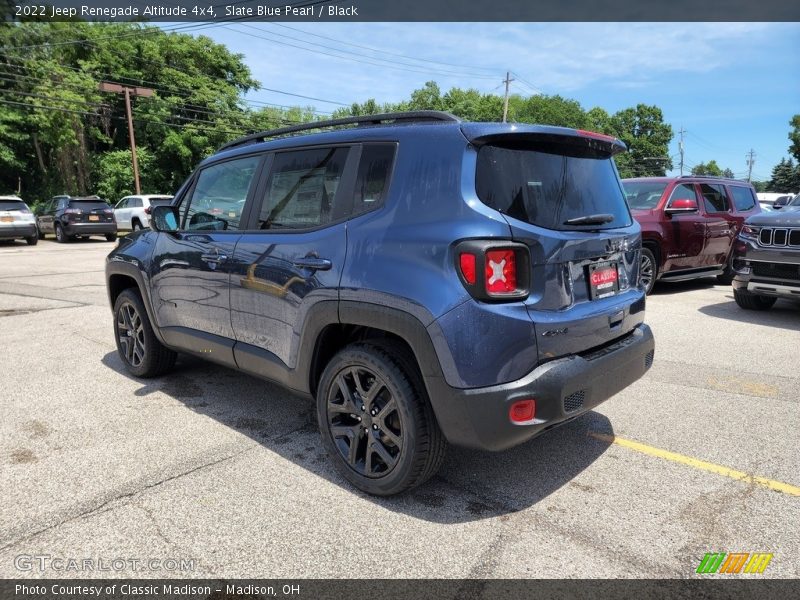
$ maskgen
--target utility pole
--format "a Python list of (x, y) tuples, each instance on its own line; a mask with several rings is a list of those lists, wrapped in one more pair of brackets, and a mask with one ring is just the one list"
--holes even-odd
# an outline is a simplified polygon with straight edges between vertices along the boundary
[(683, 176), (684, 164), (684, 134), (687, 132), (683, 129), (683, 125), (679, 131), (680, 137), (679, 145), (680, 161), (680, 175)]
[(101, 82), (99, 86), (100, 90), (105, 92), (120, 93), (124, 94), (128, 127), (129, 141), (131, 148), (135, 190), (136, 194), (141, 194), (137, 155), (131, 106), (131, 96), (151, 97), (154, 92), (151, 88), (130, 87), (108, 82)]
[(504, 100), (503, 117), (502, 122), (505, 123), (507, 122), (508, 105), (509, 97), (509, 87), (510, 83), (515, 80), (510, 78), (510, 72), (507, 72), (506, 77), (504, 81), (505, 85), (505, 93)]
[(751, 181), (752, 170), (754, 162), (755, 153), (752, 147), (747, 156), (748, 172), (747, 182)]

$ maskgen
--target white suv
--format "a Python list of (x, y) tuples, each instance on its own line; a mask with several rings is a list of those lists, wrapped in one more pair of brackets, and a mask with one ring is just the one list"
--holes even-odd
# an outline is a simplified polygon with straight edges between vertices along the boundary
[(0, 240), (5, 241), (19, 239), (25, 239), (29, 245), (35, 245), (38, 241), (38, 234), (35, 217), (26, 203), (16, 196), (0, 196)]
[(152, 206), (163, 205), (169, 205), (174, 197), (170, 195), (133, 195), (125, 197), (118, 202), (114, 209), (114, 215), (119, 229), (130, 230), (134, 231), (148, 227), (150, 222), (150, 210)]

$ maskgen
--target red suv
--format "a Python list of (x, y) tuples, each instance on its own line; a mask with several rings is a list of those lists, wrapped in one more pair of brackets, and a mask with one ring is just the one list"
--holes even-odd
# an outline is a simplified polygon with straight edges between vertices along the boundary
[(761, 211), (754, 188), (749, 182), (706, 176), (636, 178), (622, 180), (627, 200), (634, 217), (641, 225), (643, 245), (640, 268), (640, 281), (649, 295), (656, 281), (681, 281), (702, 277), (716, 276), (720, 282), (730, 284), (733, 278), (730, 262), (732, 245), (745, 219)]

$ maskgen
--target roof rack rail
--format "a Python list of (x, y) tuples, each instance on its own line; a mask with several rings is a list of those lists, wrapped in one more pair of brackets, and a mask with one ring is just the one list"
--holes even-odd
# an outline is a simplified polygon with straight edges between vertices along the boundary
[(423, 123), (428, 122), (461, 122), (459, 118), (447, 112), (430, 110), (399, 112), (347, 117), (321, 121), (317, 121), (255, 133), (236, 139), (220, 147), (219, 151), (251, 143), (256, 143), (274, 137), (291, 133), (326, 128), (339, 127), (349, 125), (378, 125), (385, 122)]
[(734, 177), (729, 177), (713, 175), (703, 174), (696, 174), (698, 175), (691, 174), (686, 175), (680, 175), (679, 178), (699, 178), (722, 179), (737, 179)]

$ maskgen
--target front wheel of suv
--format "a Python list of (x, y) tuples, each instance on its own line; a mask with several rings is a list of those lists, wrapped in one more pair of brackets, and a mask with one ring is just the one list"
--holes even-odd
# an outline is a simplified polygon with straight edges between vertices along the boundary
[(148, 378), (163, 374), (173, 367), (177, 356), (175, 352), (162, 345), (155, 335), (151, 325), (140, 294), (135, 290), (131, 288), (125, 290), (118, 296), (114, 306), (114, 330), (116, 343), (119, 355), (128, 371), (137, 377)]
[(375, 342), (349, 345), (334, 356), (324, 370), (317, 391), (317, 416), (323, 444), (339, 473), (356, 487), (370, 494), (385, 496), (399, 493), (421, 484), (435, 474), (443, 460), (446, 442), (436, 421), (424, 387), (412, 370), (411, 362), (398, 355), (400, 348)]
[(769, 310), (775, 303), (778, 298), (775, 297), (756, 295), (744, 292), (738, 290), (734, 290), (734, 298), (738, 306), (747, 310)]
[(649, 248), (643, 247), (641, 252), (639, 276), (640, 283), (644, 289), (646, 294), (647, 295), (651, 294), (656, 281), (658, 268), (654, 253)]

